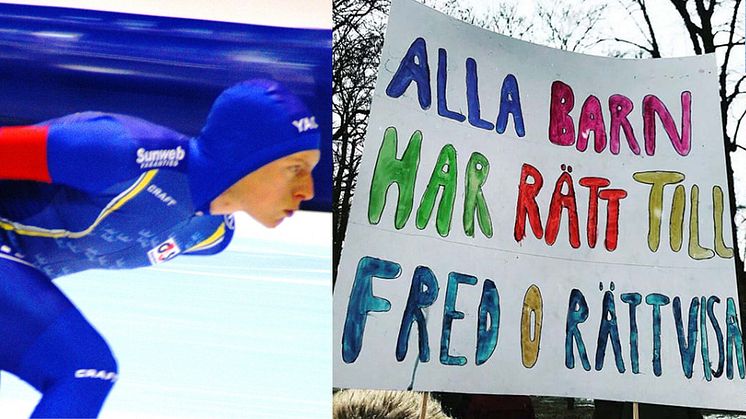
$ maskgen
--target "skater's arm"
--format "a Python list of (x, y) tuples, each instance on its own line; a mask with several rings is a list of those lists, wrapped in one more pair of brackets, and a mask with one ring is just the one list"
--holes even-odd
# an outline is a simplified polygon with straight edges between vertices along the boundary
[(146, 171), (164, 167), (177, 169), (184, 166), (187, 146), (185, 139), (173, 132), (138, 119), (130, 118), (123, 123), (120, 119), (106, 115), (100, 115), (94, 118), (80, 120), (65, 118), (33, 126), (7, 127), (0, 128), (0, 179), (27, 180), (62, 184), (85, 190), (102, 190), (116, 183), (136, 177)]
[(211, 255), (216, 254), (224, 250), (231, 241), (234, 231), (232, 227), (233, 223), (232, 216), (228, 216), (228, 226), (225, 222), (221, 223), (211, 236), (194, 246), (186, 250), (185, 255)]

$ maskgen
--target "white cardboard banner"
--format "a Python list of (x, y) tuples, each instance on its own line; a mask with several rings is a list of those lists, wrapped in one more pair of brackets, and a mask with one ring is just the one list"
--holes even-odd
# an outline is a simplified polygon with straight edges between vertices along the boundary
[(394, 0), (392, 4), (360, 173), (334, 296), (334, 385), (339, 387), (568, 396), (746, 410), (746, 393), (727, 183), (714, 55), (658, 60), (621, 60), (570, 53), (515, 40), (456, 21), (410, 0)]

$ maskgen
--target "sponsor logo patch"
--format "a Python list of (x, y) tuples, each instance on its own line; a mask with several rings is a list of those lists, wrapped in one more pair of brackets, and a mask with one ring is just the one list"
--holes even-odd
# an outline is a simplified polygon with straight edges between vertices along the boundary
[(136, 152), (137, 156), (136, 163), (139, 164), (141, 169), (149, 168), (168, 167), (173, 167), (178, 166), (179, 162), (185, 158), (185, 150), (180, 146), (178, 146), (174, 149), (147, 150), (144, 148), (139, 148)]
[(305, 132), (305, 131), (318, 128), (318, 126), (315, 120), (315, 116), (307, 117), (292, 121), (293, 126), (295, 126), (299, 133)]
[(118, 374), (114, 372), (104, 371), (106, 370), (86, 369), (80, 369), (75, 371), (75, 378), (93, 378), (108, 381), (116, 382), (118, 378)]
[(165, 262), (173, 258), (179, 254), (181, 250), (175, 241), (171, 237), (169, 239), (147, 252), (148, 257), (150, 261), (153, 265)]
[(224, 221), (226, 228), (228, 228), (230, 230), (234, 230), (235, 228), (235, 220), (233, 216), (234, 215), (225, 215), (224, 217)]
[(147, 187), (147, 191), (163, 202), (168, 206), (176, 205), (177, 201), (172, 197), (155, 184), (152, 184)]

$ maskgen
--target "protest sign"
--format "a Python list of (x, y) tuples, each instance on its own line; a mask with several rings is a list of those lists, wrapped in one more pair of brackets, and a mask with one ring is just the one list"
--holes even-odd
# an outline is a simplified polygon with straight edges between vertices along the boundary
[(714, 55), (660, 60), (622, 60), (569, 53), (516, 40), (461, 23), (409, 0), (393, 0), (360, 172), (334, 296), (334, 386), (483, 393), (569, 396), (736, 409), (746, 409), (746, 391), (732, 243), (732, 230)]

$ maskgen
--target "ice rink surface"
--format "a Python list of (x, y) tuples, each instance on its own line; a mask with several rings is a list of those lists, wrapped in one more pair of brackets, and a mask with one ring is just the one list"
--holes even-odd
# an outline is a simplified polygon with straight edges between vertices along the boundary
[[(220, 254), (212, 256), (183, 256), (155, 267), (126, 271), (88, 271), (54, 280), (107, 340), (119, 363), (120, 376), (101, 413), (101, 418), (329, 418), (331, 409), (331, 213), (298, 213), (274, 230), (267, 230), (246, 217), (237, 218), (237, 231), (230, 246)], [(34, 389), (10, 374), (0, 373), (0, 418), (27, 418), (40, 396)]]

